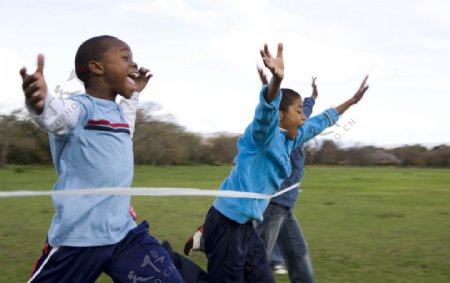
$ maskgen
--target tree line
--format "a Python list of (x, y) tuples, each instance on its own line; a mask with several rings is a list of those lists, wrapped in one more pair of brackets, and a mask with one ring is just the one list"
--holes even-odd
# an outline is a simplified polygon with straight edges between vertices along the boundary
[[(136, 127), (134, 138), (135, 164), (168, 165), (213, 164), (232, 164), (236, 151), (237, 134), (219, 133), (206, 137), (200, 134), (191, 132), (166, 117), (156, 117), (150, 114), (157, 106), (153, 104), (148, 104), (137, 112)], [(307, 165), (319, 165), (386, 166), (450, 167), (450, 146), (444, 145), (427, 148), (421, 145), (410, 145), (389, 149), (380, 148), (372, 146), (341, 148), (331, 140), (325, 140), (319, 143), (309, 143), (304, 148)], [(0, 115), (0, 166), (11, 164), (52, 164), (47, 133), (39, 129), (23, 110), (17, 110), (10, 114)]]

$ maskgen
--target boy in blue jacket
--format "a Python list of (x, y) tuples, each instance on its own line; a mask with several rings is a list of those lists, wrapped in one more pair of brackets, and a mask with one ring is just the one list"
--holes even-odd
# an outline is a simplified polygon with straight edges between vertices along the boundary
[[(262, 222), (256, 221), (256, 228), (264, 243), (265, 248), (275, 274), (289, 274), (290, 282), (299, 282), (310, 283), (314, 282), (312, 263), (310, 258), (307, 244), (300, 225), (292, 211), (298, 196), (299, 189), (298, 187), (283, 194), (271, 199), (267, 208), (264, 213), (264, 218)], [(281, 189), (287, 188), (297, 183), (301, 182), (304, 174), (304, 156), (303, 147), (294, 149), (290, 157), (292, 169), (291, 175), (282, 182)], [(303, 104), (303, 111), (309, 119), (318, 94), (315, 77), (313, 77), (312, 84), (312, 95), (304, 99)], [(258, 69), (259, 75), (264, 85), (268, 83), (262, 69)], [(283, 266), (287, 263), (288, 270)]]
[[(235, 190), (268, 194), (274, 194), (280, 187), (282, 183), (291, 173), (290, 153), (296, 148), (300, 147), (305, 143), (336, 122), (341, 114), (362, 98), (368, 87), (366, 83), (366, 77), (355, 95), (350, 99), (334, 109), (329, 109), (305, 122), (306, 118), (300, 96), (294, 91), (290, 89), (279, 89), (284, 76), (283, 45), (279, 43), (276, 58), (271, 55), (266, 44), (260, 52), (264, 64), (272, 74), (271, 82), (262, 89), (260, 95), (260, 101), (256, 109), (253, 121), (238, 140), (238, 153), (235, 159), (235, 166), (219, 188), (223, 190)], [(208, 282), (275, 282), (268, 262), (264, 245), (252, 223), (254, 219), (262, 222), (264, 212), (270, 200), (217, 197), (206, 216), (204, 227), (205, 252), (208, 259)]]

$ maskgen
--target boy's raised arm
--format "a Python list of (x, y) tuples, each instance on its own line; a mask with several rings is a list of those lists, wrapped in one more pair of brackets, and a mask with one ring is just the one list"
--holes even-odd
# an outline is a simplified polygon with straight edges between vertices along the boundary
[(269, 51), (267, 44), (264, 44), (264, 49), (261, 49), (260, 52), (264, 65), (269, 69), (272, 74), (272, 78), (269, 84), (268, 89), (265, 96), (266, 102), (269, 103), (277, 97), (280, 89), (281, 83), (284, 77), (284, 72), (283, 49), (283, 44), (279, 42), (277, 50), (277, 56), (274, 58)]
[(131, 97), (132, 98), (127, 99), (123, 98), (119, 103), (120, 106), (124, 114), (124, 116), (129, 125), (130, 133), (131, 138), (133, 138), (135, 127), (136, 117), (138, 106), (140, 92), (145, 88), (148, 82), (153, 75), (148, 69), (141, 67), (138, 71), (138, 75), (134, 79), (136, 86), (136, 90)]
[(78, 120), (80, 113), (79, 105), (75, 101), (56, 98), (48, 93), (48, 88), (43, 74), (44, 62), (44, 58), (42, 54), (39, 54), (37, 62), (37, 68), (34, 74), (28, 74), (25, 67), (19, 71), (23, 81), (22, 86), (24, 92), (26, 105), (31, 117), (45, 130), (56, 134), (61, 135), (68, 133), (75, 125)]
[(369, 87), (367, 84), (368, 76), (367, 74), (354, 96), (337, 107), (335, 108), (339, 115), (343, 114), (346, 110), (352, 106), (360, 101)]
[(316, 99), (318, 96), (318, 92), (316, 82), (317, 77), (312, 76), (314, 77), (312, 77), (312, 82), (311, 87), (312, 85), (312, 91), (311, 98)]
[(149, 69), (142, 67), (140, 67), (138, 71), (138, 75), (134, 78), (134, 80), (136, 84), (136, 91), (139, 92), (143, 91), (143, 90), (147, 85), (149, 81), (153, 76), (153, 75)]
[(303, 104), (303, 112), (306, 116), (308, 118), (310, 117), (313, 111), (314, 103), (315, 105), (315, 100), (318, 96), (318, 94), (316, 82), (317, 77), (312, 77), (312, 92), (311, 96), (304, 99)]
[(48, 90), (46, 82), (43, 74), (44, 62), (44, 58), (42, 54), (38, 54), (37, 67), (36, 71), (32, 74), (28, 74), (26, 68), (24, 67), (20, 70), (20, 74), (22, 78), (22, 88), (24, 92), (26, 103), (29, 106), (39, 115), (43, 112), (45, 103), (45, 98), (47, 94)]
[(296, 140), (296, 144), (303, 144), (314, 137), (322, 132), (326, 128), (333, 125), (337, 120), (341, 114), (342, 114), (350, 107), (355, 104), (361, 99), (368, 88), (367, 82), (368, 76), (366, 76), (355, 95), (351, 98), (345, 102), (334, 109), (330, 109), (326, 110), (323, 114), (318, 115), (312, 118), (306, 120), (305, 125), (299, 127), (299, 134)]

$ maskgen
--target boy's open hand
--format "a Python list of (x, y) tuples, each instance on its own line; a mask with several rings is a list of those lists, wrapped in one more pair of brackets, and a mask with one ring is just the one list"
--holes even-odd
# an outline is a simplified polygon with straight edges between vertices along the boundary
[(134, 80), (136, 84), (136, 91), (141, 92), (146, 86), (150, 79), (153, 75), (149, 70), (143, 67), (140, 67), (138, 71), (138, 75)]
[(358, 90), (352, 98), (351, 97), (351, 102), (354, 104), (358, 103), (362, 98), (369, 87), (366, 83), (368, 79), (368, 75), (367, 74), (360, 86)]
[(264, 49), (261, 49), (260, 52), (264, 65), (270, 70), (274, 78), (278, 78), (278, 79), (282, 80), (284, 76), (284, 71), (283, 50), (283, 46), (281, 42), (280, 44), (279, 42), (277, 51), (277, 55), (274, 59), (270, 53), (267, 44), (264, 44)]
[(42, 54), (38, 54), (37, 68), (34, 74), (28, 75), (25, 66), (19, 71), (23, 81), (22, 86), (25, 96), (26, 103), (39, 115), (43, 112), (45, 103), (45, 99), (48, 90), (43, 73), (44, 63), (44, 58)]

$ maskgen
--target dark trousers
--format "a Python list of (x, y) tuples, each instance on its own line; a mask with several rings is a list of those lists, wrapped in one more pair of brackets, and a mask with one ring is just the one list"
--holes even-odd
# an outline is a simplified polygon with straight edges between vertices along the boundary
[(56, 282), (84, 283), (95, 282), (99, 275), (103, 272), (109, 275), (115, 283), (128, 282), (184, 282), (166, 250), (161, 246), (159, 242), (148, 234), (148, 225), (145, 221), (134, 229), (130, 231), (124, 239), (116, 244), (104, 246), (86, 247), (65, 247), (53, 248), (47, 245), (44, 249), (43, 255), (38, 261), (33, 272), (33, 277), (32, 283), (42, 282), (49, 283)]
[(223, 215), (213, 207), (211, 207), (206, 217), (204, 227), (205, 251), (208, 258), (208, 282), (212, 283), (229, 282), (270, 283), (275, 282), (270, 265), (267, 259), (266, 252), (262, 241), (251, 222), (243, 224), (231, 220)]

